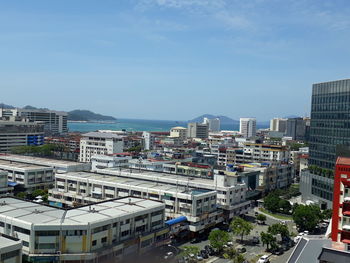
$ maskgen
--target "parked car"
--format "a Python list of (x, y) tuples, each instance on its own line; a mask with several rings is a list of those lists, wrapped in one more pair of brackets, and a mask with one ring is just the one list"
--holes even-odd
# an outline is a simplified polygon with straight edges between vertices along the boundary
[(227, 242), (227, 246), (231, 246), (229, 247), (233, 246), (233, 242), (232, 241), (228, 241), (230, 242)]
[(201, 254), (197, 254), (196, 258), (198, 261), (202, 261), (203, 259), (203, 258)]
[(167, 252), (165, 256), (164, 255), (164, 259), (168, 260), (169, 259), (173, 257), (174, 257), (174, 253), (172, 252)]
[(283, 254), (283, 249), (281, 248), (278, 248), (274, 249), (270, 252), (275, 255), (279, 255)]
[(240, 253), (245, 253), (246, 252), (246, 248), (244, 246), (240, 245), (239, 244), (236, 248), (237, 252)]
[(259, 237), (255, 236), (253, 236), (252, 241), (253, 244), (259, 244), (260, 242)]
[(269, 259), (269, 255), (265, 255), (261, 256), (257, 262), (258, 263), (269, 263), (270, 262)]

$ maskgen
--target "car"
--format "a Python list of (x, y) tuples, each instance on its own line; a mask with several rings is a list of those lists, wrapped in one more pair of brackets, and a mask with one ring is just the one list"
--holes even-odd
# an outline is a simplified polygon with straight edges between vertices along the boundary
[(232, 241), (228, 241), (230, 242), (227, 242), (227, 246), (233, 246), (233, 242)]
[(271, 253), (275, 255), (279, 255), (283, 254), (283, 249), (281, 248), (277, 248), (271, 251)]
[(167, 252), (165, 256), (164, 255), (164, 259), (169, 259), (173, 257), (174, 257), (174, 253), (172, 252)]
[(309, 231), (304, 231), (304, 233), (303, 231), (304, 235), (309, 235)]
[(203, 259), (203, 258), (201, 254), (197, 254), (196, 258), (198, 261), (202, 261)]
[(256, 217), (257, 216), (260, 214), (257, 212), (254, 213)]
[(253, 244), (259, 244), (260, 242), (259, 237), (255, 236), (253, 236), (252, 241)]
[(326, 223), (322, 223), (319, 225), (323, 228), (327, 228), (328, 226), (328, 224)]
[(244, 246), (240, 245), (239, 244), (236, 248), (237, 252), (240, 253), (245, 253), (246, 252), (246, 248)]
[(270, 262), (269, 259), (269, 255), (265, 255), (261, 256), (257, 262), (258, 263), (269, 263)]
[(194, 238), (189, 242), (192, 244), (199, 243), (200, 241), (200, 239), (198, 238)]
[(286, 221), (282, 220), (281, 223), (281, 224), (286, 225), (287, 225)]

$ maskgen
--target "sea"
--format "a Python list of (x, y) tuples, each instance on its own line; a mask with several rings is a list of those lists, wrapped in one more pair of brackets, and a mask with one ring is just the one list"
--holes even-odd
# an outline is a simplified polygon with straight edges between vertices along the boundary
[[(114, 123), (87, 122), (68, 122), (68, 127), (70, 132), (87, 132), (101, 130), (115, 130), (138, 131), (169, 131), (172, 127), (179, 126), (187, 127), (187, 121), (154, 120), (128, 119), (119, 119)], [(221, 124), (221, 130), (239, 130), (239, 124), (232, 123), (234, 124)], [(257, 123), (257, 128), (268, 128), (267, 124), (261, 124)]]

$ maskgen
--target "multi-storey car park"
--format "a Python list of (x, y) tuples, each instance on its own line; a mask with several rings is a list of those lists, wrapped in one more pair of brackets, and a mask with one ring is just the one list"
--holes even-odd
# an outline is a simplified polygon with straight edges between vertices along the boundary
[(107, 199), (119, 197), (132, 196), (158, 201), (162, 201), (165, 205), (165, 214), (167, 219), (171, 219), (186, 215), (189, 231), (198, 233), (223, 221), (222, 210), (217, 207), (216, 191), (185, 186), (168, 184), (160, 182), (155, 182), (138, 179), (103, 175), (99, 174), (79, 172), (79, 173), (56, 174), (55, 185), (54, 189), (49, 189), (49, 201), (53, 204), (65, 206), (76, 206), (82, 204), (92, 203)]
[(135, 170), (116, 168), (108, 168), (104, 169), (97, 169), (98, 173), (108, 175), (127, 178), (140, 179), (152, 182), (165, 184), (175, 186), (180, 186), (204, 189), (217, 192), (217, 204), (219, 208), (223, 209), (223, 215), (226, 221), (235, 216), (245, 214), (250, 208), (250, 203), (252, 202), (246, 200), (247, 185), (243, 182), (238, 182), (238, 176), (230, 176), (223, 174), (214, 174), (213, 179), (207, 179), (167, 173), (141, 170)]
[(164, 223), (164, 209), (165, 205), (160, 202), (131, 197), (111, 200), (71, 209), (65, 209), (43, 205), (13, 198), (8, 197), (0, 199), (0, 233), (20, 239), (23, 245), (22, 251), (25, 259), (30, 262), (67, 262), (71, 263), (80, 262), (90, 263), (95, 262), (114, 262), (126, 256), (131, 255), (141, 254), (168, 241), (168, 229)]

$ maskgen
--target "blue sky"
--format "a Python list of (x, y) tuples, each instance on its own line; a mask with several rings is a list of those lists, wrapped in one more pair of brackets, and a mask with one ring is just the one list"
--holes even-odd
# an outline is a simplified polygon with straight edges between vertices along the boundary
[(350, 68), (350, 2), (346, 0), (198, 0), (120, 0), (18, 1), (0, 1), (0, 102), (19, 106), (30, 105), (61, 110), (86, 109), (123, 118), (187, 120), (205, 113), (224, 115), (234, 118), (254, 116), (263, 121), (279, 116), (309, 114), (312, 83), (349, 78)]

